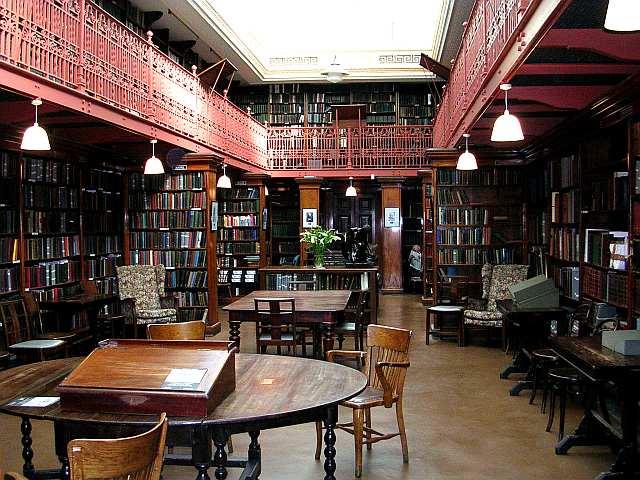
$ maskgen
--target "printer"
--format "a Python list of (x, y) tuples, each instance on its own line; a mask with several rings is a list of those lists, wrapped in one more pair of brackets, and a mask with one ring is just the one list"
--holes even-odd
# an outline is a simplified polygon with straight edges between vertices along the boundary
[(509, 291), (513, 298), (515, 308), (559, 308), (559, 292), (552, 280), (547, 278), (543, 275), (539, 275), (508, 287)]

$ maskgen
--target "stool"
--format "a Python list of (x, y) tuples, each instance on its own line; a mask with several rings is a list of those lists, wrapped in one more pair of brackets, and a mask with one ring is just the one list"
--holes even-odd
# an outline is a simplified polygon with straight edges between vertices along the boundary
[[(429, 345), (429, 338), (431, 334), (437, 334), (441, 338), (449, 335), (456, 336), (459, 348), (463, 346), (463, 338), (462, 331), (464, 324), (464, 307), (458, 306), (440, 305), (438, 306), (432, 306), (427, 308), (426, 319), (426, 344)], [(454, 317), (456, 321), (455, 326), (447, 328), (442, 320), (448, 316)], [(434, 328), (431, 327), (431, 315), (434, 315)]]
[(536, 396), (539, 385), (542, 385), (543, 391), (543, 397), (540, 407), (541, 413), (545, 413), (549, 389), (549, 384), (548, 373), (550, 368), (557, 365), (560, 360), (559, 355), (553, 350), (548, 348), (534, 350), (531, 354), (531, 362), (530, 371), (533, 376), (533, 384), (529, 404), (532, 405)]
[(558, 443), (564, 438), (564, 430), (566, 406), (566, 402), (570, 385), (579, 386), (582, 384), (582, 378), (579, 372), (575, 369), (571, 367), (565, 367), (563, 368), (557, 368), (549, 370), (548, 379), (551, 385), (551, 395), (548, 421), (546, 431), (550, 431), (554, 421), (556, 397), (560, 396), (559, 413), (559, 420)]
[(125, 330), (126, 316), (119, 314), (101, 314), (96, 317), (96, 332), (97, 340), (102, 340), (108, 338), (124, 338), (126, 334)]

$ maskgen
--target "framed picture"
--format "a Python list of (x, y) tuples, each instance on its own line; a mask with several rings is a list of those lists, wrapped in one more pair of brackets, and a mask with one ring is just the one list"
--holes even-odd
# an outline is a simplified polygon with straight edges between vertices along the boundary
[(217, 231), (218, 227), (218, 202), (216, 201), (212, 201), (211, 203), (210, 224), (211, 231)]
[(268, 224), (268, 212), (267, 208), (263, 208), (262, 213), (262, 230), (267, 230)]
[(384, 214), (384, 227), (389, 228), (400, 227), (400, 208), (396, 207), (386, 207)]
[(303, 228), (312, 228), (318, 226), (317, 221), (317, 209), (303, 209), (302, 224)]

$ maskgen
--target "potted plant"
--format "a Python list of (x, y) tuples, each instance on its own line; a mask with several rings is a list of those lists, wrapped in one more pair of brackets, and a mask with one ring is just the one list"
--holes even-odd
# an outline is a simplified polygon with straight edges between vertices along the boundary
[(324, 268), (324, 256), (327, 250), (332, 243), (340, 238), (333, 229), (325, 229), (322, 227), (318, 226), (309, 229), (302, 232), (300, 241), (308, 246), (309, 250), (314, 253), (314, 264), (316, 268)]

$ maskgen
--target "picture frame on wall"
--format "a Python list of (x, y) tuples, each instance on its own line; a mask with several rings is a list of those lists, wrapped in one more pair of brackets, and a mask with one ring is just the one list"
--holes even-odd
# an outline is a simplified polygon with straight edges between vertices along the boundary
[(386, 207), (384, 214), (384, 227), (389, 228), (400, 227), (400, 207)]
[(211, 203), (210, 224), (210, 228), (212, 232), (213, 232), (217, 231), (218, 227), (218, 202), (216, 201), (212, 201)]
[(318, 226), (317, 219), (317, 209), (310, 209), (304, 208), (302, 215), (302, 224), (303, 228), (312, 228)]

